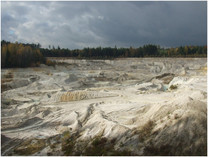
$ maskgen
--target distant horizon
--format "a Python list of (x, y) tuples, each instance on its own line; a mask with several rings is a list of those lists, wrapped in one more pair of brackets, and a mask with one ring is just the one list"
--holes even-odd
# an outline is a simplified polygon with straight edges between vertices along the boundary
[[(136, 49), (137, 48), (144, 47), (142, 46), (148, 45), (152, 45), (159, 46), (161, 48), (167, 49), (172, 48), (183, 47), (187, 46), (189, 47), (193, 46), (194, 47), (207, 46), (207, 44), (203, 45), (186, 45), (182, 46), (184, 45), (173, 47), (165, 47), (161, 45), (151, 44), (146, 44), (139, 46), (135, 47), (131, 46), (127, 47), (118, 47), (117, 45), (111, 46), (102, 47), (102, 46), (89, 47), (79, 48), (75, 48), (80, 50), (86, 48), (100, 48), (98, 47), (105, 48), (109, 48), (107, 47), (112, 48), (116, 48), (114, 47), (119, 48), (123, 48), (127, 49), (131, 47)], [(12, 43), (16, 43), (17, 42), (17, 43), (26, 44), (33, 44), (37, 45), (40, 44), (41, 46), (40, 48), (47, 49), (49, 49), (49, 46), (47, 47), (42, 47), (42, 46), (41, 43), (26, 43), (16, 41), (14, 42), (3, 40), (1, 40), (1, 42), (3, 41)], [(52, 47), (54, 46), (54, 47), (56, 50), (59, 46), (61, 49), (65, 49), (74, 50), (76, 49), (65, 48), (58, 45), (56, 48), (54, 45), (52, 45), (50, 45), (51, 47), (50, 49), (54, 48)]]
[(24, 2), (18, 1), (1, 1), (1, 18), (2, 22), (1, 31), (1, 40), (12, 42), (17, 41), (21, 43), (40, 43), (43, 48), (47, 48), (51, 45), (57, 48), (59, 46), (66, 49), (82, 49), (88, 47), (110, 47), (125, 48), (133, 47), (136, 48), (149, 44), (158, 45), (163, 48), (171, 48), (183, 46), (202, 46), (207, 45), (207, 1), (180, 1), (174, 2), (168, 1), (150, 2), (138, 1), (112, 2), (108, 1), (102, 2), (97, 1), (92, 2), (54, 1), (43, 1), (39, 2), (35, 1)]

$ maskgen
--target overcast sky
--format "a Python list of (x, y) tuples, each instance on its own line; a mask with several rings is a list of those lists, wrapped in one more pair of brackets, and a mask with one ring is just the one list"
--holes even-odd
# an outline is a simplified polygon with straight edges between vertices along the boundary
[(186, 2), (141, 2), (143, 1), (135, 2), (60, 2), (56, 1), (50, 2), (19, 2), (1, 2), (1, 39), (13, 42), (13, 41), (32, 43), (40, 43), (44, 47), (48, 47), (48, 45), (60, 46), (62, 48), (69, 48), (71, 49), (87, 47), (107, 46), (128, 47), (132, 46), (137, 47), (147, 44), (156, 44), (167, 47), (173, 47), (183, 45), (206, 45), (207, 41), (207, 6), (206, 1), (192, 2), (194, 1)]

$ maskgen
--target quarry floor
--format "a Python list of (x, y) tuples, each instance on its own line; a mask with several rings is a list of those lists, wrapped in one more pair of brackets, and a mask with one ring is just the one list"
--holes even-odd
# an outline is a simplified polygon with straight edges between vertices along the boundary
[(43, 65), (39, 67), (27, 68), (1, 69), (1, 154), (4, 155), (121, 155), (207, 155), (207, 58), (134, 58), (107, 60), (87, 60), (63, 59), (53, 58), (57, 63), (56, 67)]

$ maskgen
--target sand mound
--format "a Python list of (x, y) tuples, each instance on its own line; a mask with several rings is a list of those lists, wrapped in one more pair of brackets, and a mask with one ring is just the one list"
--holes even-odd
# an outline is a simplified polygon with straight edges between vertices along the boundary
[(117, 81), (120, 83), (129, 79), (128, 73), (127, 75), (126, 73), (121, 75), (117, 78)]
[(67, 84), (71, 82), (77, 81), (78, 78), (73, 74), (70, 74), (68, 79), (65, 80), (65, 84), (66, 82)]
[(29, 81), (30, 80), (32, 82), (34, 82), (40, 79), (40, 76), (34, 75), (30, 75)]
[(173, 79), (175, 75), (171, 73), (164, 73), (162, 74), (155, 77), (155, 78), (163, 81), (164, 84), (169, 84), (172, 79)]
[[(150, 140), (145, 147), (144, 151), (144, 155), (206, 155), (207, 139), (207, 123), (206, 108), (206, 104), (199, 101), (191, 101), (184, 106), (183, 110), (177, 109), (172, 112), (169, 111), (168, 117), (162, 121), (162, 124), (158, 124), (155, 126), (154, 133), (150, 136), (148, 140)], [(170, 109), (173, 110), (173, 108)]]
[(38, 117), (34, 117), (34, 118), (29, 119), (22, 123), (17, 126), (18, 127), (26, 127), (32, 125), (34, 125), (36, 123), (42, 121), (40, 120), (43, 120)]

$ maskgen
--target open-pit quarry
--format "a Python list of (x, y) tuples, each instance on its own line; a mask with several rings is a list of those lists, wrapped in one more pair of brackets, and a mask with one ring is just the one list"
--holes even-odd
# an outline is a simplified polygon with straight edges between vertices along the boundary
[(116, 156), (147, 155), (151, 156), (158, 155), (207, 155), (207, 58), (134, 58), (107, 60), (63, 59), (51, 58), (57, 62), (55, 66), (40, 65), (40, 67), (26, 68), (1, 69), (1, 155), (54, 155), (58, 156), (65, 155), (118, 155)]

